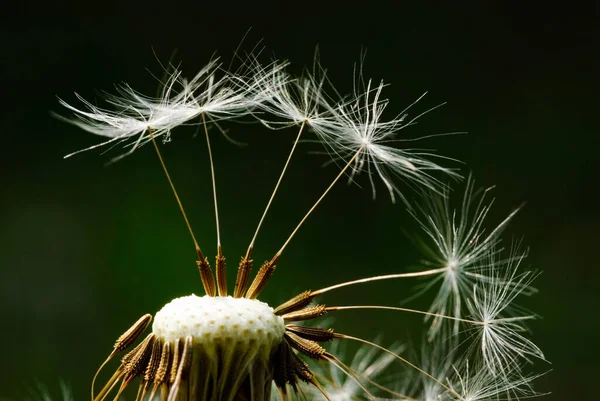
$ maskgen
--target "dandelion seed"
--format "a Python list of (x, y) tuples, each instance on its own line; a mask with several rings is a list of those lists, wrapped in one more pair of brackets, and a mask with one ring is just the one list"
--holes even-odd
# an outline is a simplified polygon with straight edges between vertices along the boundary
[(334, 160), (345, 160), (357, 153), (352, 166), (352, 176), (365, 171), (369, 177), (374, 197), (376, 192), (373, 176), (377, 175), (385, 185), (393, 202), (398, 195), (405, 203), (407, 200), (395, 180), (399, 180), (410, 186), (428, 188), (434, 191), (440, 191), (444, 185), (430, 173), (437, 171), (454, 178), (461, 177), (456, 171), (441, 166), (430, 160), (433, 158), (446, 159), (429, 151), (392, 146), (392, 144), (412, 141), (398, 138), (399, 131), (415, 123), (417, 119), (426, 112), (407, 120), (407, 110), (422, 99), (423, 95), (392, 120), (383, 121), (383, 113), (390, 102), (381, 95), (386, 85), (382, 81), (377, 85), (370, 80), (365, 83), (361, 74), (351, 99), (339, 103), (331, 114), (336, 123), (318, 126), (315, 131), (331, 152)]
[(524, 398), (528, 398), (539, 395), (532, 387), (532, 382), (542, 375), (535, 375), (523, 376), (518, 373), (507, 371), (500, 374), (495, 374), (491, 372), (484, 366), (478, 366), (470, 367), (468, 360), (464, 360), (460, 366), (454, 368), (455, 376), (455, 385), (452, 386), (461, 397), (449, 396), (453, 400), (475, 401), (492, 400), (518, 400)]
[[(440, 287), (429, 311), (433, 313), (461, 318), (464, 300), (470, 297), (477, 280), (487, 280), (482, 273), (488, 265), (491, 256), (501, 253), (502, 249), (499, 245), (501, 240), (500, 236), (518, 209), (509, 214), (497, 227), (487, 233), (484, 223), (493, 203), (486, 198), (491, 188), (475, 191), (475, 181), (469, 176), (466, 185), (460, 210), (452, 209), (449, 194), (447, 190), (441, 195), (425, 195), (423, 205), (418, 204), (409, 210), (421, 226), (432, 245), (423, 242), (423, 247), (428, 258), (426, 262), (429, 266), (442, 270), (426, 288), (427, 289), (441, 281)], [(437, 335), (457, 335), (459, 328), (458, 320), (453, 323), (450, 332), (439, 333), (446, 327), (440, 319), (433, 318), (429, 332), (430, 340)], [(497, 267), (512, 263), (512, 257), (505, 260), (495, 261)], [(487, 279), (493, 281), (493, 277)]]
[(535, 277), (534, 273), (530, 271), (519, 273), (517, 269), (523, 257), (514, 249), (510, 264), (502, 270), (493, 264), (495, 256), (489, 256), (490, 260), (482, 272), (486, 280), (479, 280), (473, 288), (473, 295), (468, 304), (473, 319), (478, 321), (482, 324), (473, 328), (478, 339), (480, 353), (488, 370), (495, 375), (505, 372), (515, 372), (524, 360), (529, 362), (531, 357), (544, 360), (544, 356), (541, 350), (529, 339), (522, 334), (528, 332), (524, 324), (536, 316), (532, 314), (521, 314), (514, 303), (514, 299), (526, 292)]
[(270, 128), (283, 128), (293, 125), (300, 125), (305, 124), (317, 132), (339, 129), (335, 116), (337, 104), (341, 101), (341, 97), (333, 87), (327, 78), (325, 70), (321, 66), (316, 55), (312, 71), (305, 71), (302, 76), (295, 78), (291, 77), (284, 69), (288, 64), (271, 65), (267, 71), (259, 66), (253, 69), (260, 72), (251, 87), (256, 94), (256, 98), (261, 100), (257, 107), (265, 113), (257, 116), (264, 125)]
[[(373, 85), (370, 80), (365, 85), (361, 74), (357, 79), (353, 96), (349, 97), (341, 96), (328, 79), (316, 56), (312, 72), (306, 71), (301, 78), (293, 79), (281, 68), (274, 68), (270, 74), (259, 74), (262, 83), (254, 86), (258, 98), (263, 98), (257, 107), (281, 120), (272, 121), (261, 115), (260, 120), (267, 126), (273, 128), (305, 124), (311, 128), (330, 153), (334, 161), (341, 162), (345, 166), (346, 161), (353, 158), (350, 178), (361, 172), (365, 171), (370, 178), (374, 197), (376, 193), (373, 175), (378, 175), (390, 193), (393, 202), (398, 194), (406, 202), (395, 178), (415, 187), (424, 186), (437, 191), (444, 187), (439, 180), (430, 174), (435, 170), (456, 178), (461, 176), (453, 170), (442, 167), (428, 159), (435, 158), (446, 159), (431, 152), (415, 149), (402, 149), (391, 145), (397, 143), (410, 141), (397, 138), (398, 132), (402, 129), (414, 124), (423, 113), (406, 121), (408, 108), (395, 118), (389, 121), (383, 121), (382, 116), (384, 110), (387, 106), (388, 100), (381, 97), (385, 84)], [(261, 79), (266, 75), (269, 79)]]
[(161, 96), (157, 98), (142, 95), (126, 84), (117, 88), (117, 95), (106, 94), (106, 102), (115, 109), (113, 110), (98, 107), (76, 94), (77, 98), (82, 102), (84, 108), (80, 109), (59, 98), (59, 103), (75, 114), (74, 120), (59, 116), (57, 117), (93, 134), (110, 138), (104, 142), (70, 154), (65, 157), (111, 144), (122, 143), (131, 149), (117, 159), (133, 153), (136, 149), (150, 141), (150, 130), (155, 137), (164, 136), (164, 140), (168, 142), (172, 130), (202, 115), (208, 116), (211, 121), (218, 121), (239, 117), (249, 113), (255, 101), (245, 95), (250, 89), (239, 86), (233, 89), (230, 84), (232, 77), (224, 73), (220, 79), (215, 78), (221, 69), (218, 60), (212, 60), (189, 81), (183, 78), (180, 70), (174, 69), (162, 87)]

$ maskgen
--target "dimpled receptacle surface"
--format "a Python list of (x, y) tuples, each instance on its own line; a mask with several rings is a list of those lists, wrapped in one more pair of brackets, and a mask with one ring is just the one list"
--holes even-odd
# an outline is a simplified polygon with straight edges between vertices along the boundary
[(273, 348), (282, 341), (285, 328), (283, 319), (275, 315), (272, 308), (265, 303), (254, 299), (223, 297), (197, 296), (191, 295), (175, 299), (166, 305), (156, 314), (152, 328), (153, 333), (167, 342), (173, 342), (177, 339), (182, 339), (189, 335), (193, 337), (195, 343), (202, 343), (206, 345), (213, 342), (221, 342), (252, 343), (257, 347)]

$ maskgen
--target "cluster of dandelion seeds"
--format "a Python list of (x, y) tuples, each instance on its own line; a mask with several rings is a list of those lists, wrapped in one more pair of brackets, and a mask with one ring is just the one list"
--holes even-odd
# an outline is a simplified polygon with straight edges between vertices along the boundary
[[(361, 68), (354, 71), (354, 93), (341, 96), (318, 63), (299, 78), (287, 74), (287, 62), (276, 61), (263, 65), (251, 54), (235, 72), (225, 70), (215, 59), (188, 81), (178, 68), (171, 69), (158, 97), (145, 96), (126, 85), (118, 88), (118, 95), (106, 95), (107, 108), (98, 107), (78, 96), (82, 107), (59, 100), (74, 116), (60, 118), (107, 140), (84, 150), (120, 144), (127, 150), (116, 158), (133, 154), (147, 144), (152, 144), (179, 205), (194, 244), (204, 296), (189, 295), (172, 300), (153, 316), (147, 313), (122, 334), (92, 380), (91, 401), (117, 400), (132, 383), (138, 382), (136, 400), (257, 401), (303, 399), (349, 400), (382, 398), (405, 400), (461, 400), (516, 399), (537, 394), (531, 383), (538, 375), (531, 368), (536, 360), (545, 360), (541, 351), (529, 338), (526, 323), (536, 316), (515, 305), (516, 299), (533, 293), (533, 273), (521, 270), (525, 253), (515, 245), (504, 250), (501, 235), (515, 211), (493, 229), (486, 228), (485, 221), (492, 203), (486, 199), (489, 190), (477, 191), (469, 176), (461, 205), (456, 210), (446, 182), (462, 178), (454, 168), (442, 165), (453, 160), (428, 150), (404, 147), (409, 142), (403, 131), (424, 113), (410, 117), (408, 108), (386, 121), (383, 113), (391, 103), (384, 95), (386, 84), (365, 79)], [(285, 270), (284, 249), (334, 185), (346, 177), (353, 181), (366, 174), (373, 190), (383, 185), (393, 201), (400, 198), (423, 229), (426, 261), (418, 272), (391, 265), (389, 275), (368, 277), (290, 295), (289, 300), (274, 308), (258, 299), (274, 275), (277, 263)], [(240, 260), (232, 292), (227, 282), (227, 266), (221, 242), (215, 175), (209, 130), (240, 118), (255, 119), (268, 129), (284, 129), (296, 132), (286, 161), (247, 248)], [(252, 254), (260, 229), (300, 141), (308, 136), (321, 143), (340, 170), (333, 173), (330, 184), (283, 241), (281, 247), (254, 272)], [(170, 141), (177, 126), (199, 125), (208, 144), (217, 232), (217, 245), (214, 269), (197, 241), (161, 155), (159, 138)], [(376, 309), (393, 314), (421, 314), (427, 334), (419, 353), (394, 336), (386, 347), (381, 338), (370, 340), (333, 330), (335, 325), (325, 315), (343, 319), (355, 312)], [(426, 283), (422, 296), (435, 292), (429, 310), (410, 309), (394, 298), (389, 305), (338, 305), (321, 303), (321, 296), (349, 286), (376, 285), (381, 280), (413, 280), (417, 284)], [(115, 358), (121, 358), (110, 378), (97, 387), (98, 373)], [(351, 341), (362, 346), (353, 358), (343, 350)]]

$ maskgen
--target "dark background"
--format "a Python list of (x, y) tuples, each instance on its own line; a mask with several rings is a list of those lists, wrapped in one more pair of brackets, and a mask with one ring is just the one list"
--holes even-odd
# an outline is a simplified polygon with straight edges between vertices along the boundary
[[(496, 185), (496, 202), (489, 221), (490, 227), (523, 202), (527, 204), (509, 227), (506, 239), (522, 237), (531, 250), (526, 266), (544, 271), (536, 283), (541, 293), (523, 303), (543, 317), (532, 325), (534, 339), (553, 364), (537, 364), (538, 371), (552, 370), (537, 382), (538, 391), (552, 391), (551, 400), (593, 399), (597, 393), (599, 309), (598, 228), (598, 80), (599, 6), (584, 2), (558, 6), (518, 1), (469, 3), (403, 2), (394, 7), (371, 2), (319, 5), (300, 2), (277, 5), (192, 2), (39, 4), (20, 2), (5, 6), (2, 19), (2, 112), (0, 230), (1, 397), (20, 399), (26, 387), (41, 381), (57, 392), (59, 378), (70, 383), (78, 400), (86, 398), (92, 374), (111, 349), (113, 340), (144, 312), (153, 313), (175, 296), (202, 292), (195, 265), (192, 245), (153, 151), (149, 146), (115, 165), (103, 166), (118, 150), (104, 156), (95, 150), (63, 161), (63, 155), (98, 142), (98, 138), (53, 119), (48, 112), (61, 111), (55, 96), (74, 102), (74, 90), (93, 101), (122, 81), (151, 96), (157, 83), (145, 69), (157, 74), (173, 53), (190, 76), (216, 51), (227, 61), (250, 27), (245, 48), (263, 38), (266, 60), (270, 54), (291, 60), (294, 73), (311, 64), (316, 45), (320, 45), (321, 61), (343, 93), (351, 90), (353, 64), (366, 48), (366, 75), (389, 82), (390, 118), (426, 90), (431, 92), (416, 110), (448, 102), (405, 133), (409, 136), (467, 130), (469, 135), (430, 139), (422, 144), (462, 161), (481, 186)], [(400, 204), (391, 205), (382, 187), (375, 202), (363, 176), (364, 190), (339, 184), (287, 249), (262, 300), (275, 304), (309, 287), (313, 289), (368, 275), (401, 271), (418, 262), (420, 255), (409, 242), (419, 230)], [(225, 253), (233, 269), (245, 248), (289, 149), (294, 130), (272, 132), (255, 125), (228, 125), (231, 136), (250, 145), (241, 149), (213, 134)], [(256, 245), (257, 262), (270, 257), (337, 170), (320, 166), (327, 159), (309, 152), (320, 149), (309, 144), (301, 147)], [(183, 127), (163, 152), (202, 246), (211, 255), (215, 240), (208, 165), (204, 142)], [(383, 331), (384, 342), (419, 337), (419, 319), (387, 313), (338, 314), (337, 329), (370, 338)], [(390, 305), (411, 294), (412, 283), (395, 282), (356, 287), (332, 295), (326, 300), (342, 304), (362, 299)]]

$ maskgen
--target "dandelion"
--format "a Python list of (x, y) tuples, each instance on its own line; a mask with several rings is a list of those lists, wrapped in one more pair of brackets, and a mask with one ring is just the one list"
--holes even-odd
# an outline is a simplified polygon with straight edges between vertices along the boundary
[(534, 272), (525, 272), (519, 273), (517, 269), (523, 258), (523, 254), (518, 254), (517, 249), (513, 249), (511, 253), (517, 255), (511, 258), (511, 263), (504, 269), (498, 269), (494, 264), (494, 256), (490, 255), (488, 266), (484, 268), (485, 280), (479, 280), (473, 289), (473, 296), (468, 305), (473, 319), (482, 323), (474, 328), (476, 335), (479, 339), (479, 350), (487, 369), (492, 373), (497, 375), (507, 371), (513, 374), (518, 371), (517, 367), (532, 357), (544, 360), (544, 356), (541, 350), (529, 339), (522, 334), (528, 332), (525, 323), (535, 318), (534, 314), (524, 314), (514, 303), (514, 299), (526, 292), (535, 277)]
[(276, 63), (266, 69), (255, 60), (252, 64), (255, 78), (250, 88), (255, 94), (255, 98), (260, 99), (257, 106), (265, 113), (256, 116), (264, 125), (274, 129), (297, 125), (307, 125), (317, 132), (329, 129), (335, 130), (337, 126), (334, 118), (336, 103), (342, 99), (330, 98), (331, 94), (327, 90), (339, 97), (327, 78), (326, 72), (320, 65), (317, 54), (314, 61), (313, 71), (305, 71), (301, 77), (295, 78), (291, 77), (285, 70), (287, 63)]
[(123, 155), (119, 156), (115, 160), (132, 153), (138, 148), (151, 140), (151, 135), (156, 138), (164, 135), (164, 141), (168, 141), (172, 130), (200, 116), (215, 121), (235, 118), (248, 114), (254, 103), (240, 88), (232, 88), (232, 74), (223, 74), (221, 78), (216, 78), (221, 68), (217, 60), (212, 60), (189, 81), (183, 78), (180, 69), (173, 70), (161, 89), (161, 96), (157, 98), (142, 95), (126, 84), (117, 88), (117, 95), (106, 94), (106, 101), (114, 110), (97, 107), (76, 93), (77, 98), (82, 102), (85, 108), (81, 110), (59, 98), (59, 103), (75, 114), (75, 119), (68, 119), (61, 116), (57, 117), (91, 133), (108, 138), (106, 141), (72, 153), (64, 157), (69, 157), (81, 152), (116, 143), (123, 143), (131, 149)]
[(378, 175), (388, 190), (392, 201), (394, 203), (397, 195), (406, 201), (395, 179), (417, 187), (421, 186), (440, 191), (444, 185), (430, 173), (434, 171), (441, 172), (454, 178), (461, 178), (457, 172), (434, 163), (431, 158), (444, 158), (429, 152), (417, 149), (402, 149), (392, 144), (416, 140), (398, 139), (399, 131), (413, 124), (431, 109), (407, 120), (408, 110), (422, 99), (423, 95), (392, 120), (386, 121), (382, 118), (389, 101), (381, 96), (386, 84), (374, 85), (370, 79), (365, 85), (362, 69), (356, 78), (353, 96), (341, 96), (329, 79), (316, 56), (312, 72), (306, 71), (300, 78), (292, 79), (283, 68), (274, 68), (265, 79), (261, 76), (260, 83), (253, 85), (253, 89), (263, 101), (259, 103), (258, 108), (279, 119), (274, 121), (260, 115), (260, 120), (270, 128), (282, 128), (292, 125), (300, 125), (300, 130), (297, 141), (305, 126), (310, 127), (330, 153), (333, 161), (346, 165), (348, 160), (353, 160), (346, 169), (350, 169), (350, 181), (359, 172), (366, 172), (370, 179), (374, 198), (376, 193), (373, 175)]
[[(452, 209), (448, 190), (441, 196), (424, 195), (423, 202), (410, 209), (411, 214), (418, 221), (430, 242), (423, 241), (423, 248), (427, 257), (426, 264), (435, 268), (432, 272), (435, 278), (429, 283), (425, 290), (441, 282), (438, 290), (429, 310), (432, 314), (447, 315), (460, 319), (464, 310), (463, 300), (470, 297), (477, 280), (486, 280), (482, 268), (489, 267), (488, 261), (503, 250), (500, 246), (501, 235), (509, 222), (519, 210), (516, 209), (491, 231), (487, 232), (484, 224), (494, 201), (488, 201), (487, 196), (492, 188), (475, 190), (475, 181), (469, 176), (465, 188), (460, 209)], [(432, 322), (428, 333), (430, 340), (444, 330), (446, 319), (426, 317)], [(450, 334), (456, 336), (459, 329), (459, 321), (455, 320), (449, 333), (441, 333), (442, 336)], [(496, 260), (496, 264), (511, 264), (512, 257), (502, 261)], [(487, 281), (493, 281), (492, 277)]]
[(499, 375), (491, 372), (483, 366), (470, 367), (468, 358), (462, 364), (454, 368), (455, 377), (454, 378), (455, 384), (451, 386), (459, 396), (451, 395), (449, 399), (456, 400), (472, 401), (495, 400), (517, 400), (523, 398), (529, 398), (538, 395), (532, 387), (532, 382), (542, 375), (535, 375), (523, 376), (518, 373), (506, 371)]
[(376, 193), (373, 175), (377, 175), (385, 185), (393, 203), (397, 195), (405, 202), (407, 201), (396, 181), (400, 181), (410, 186), (428, 188), (434, 191), (440, 191), (444, 185), (430, 172), (441, 172), (453, 178), (461, 178), (455, 170), (440, 166), (429, 159), (436, 158), (444, 158), (429, 151), (391, 146), (395, 143), (409, 142), (414, 140), (396, 138), (400, 131), (413, 124), (429, 110), (407, 120), (408, 110), (422, 99), (424, 95), (415, 101), (394, 118), (387, 121), (383, 119), (383, 114), (389, 103), (388, 99), (381, 97), (385, 85), (382, 80), (378, 85), (369, 80), (365, 82), (361, 71), (356, 80), (354, 94), (347, 100), (341, 101), (332, 112), (335, 124), (318, 126), (315, 130), (320, 138), (330, 150), (335, 160), (347, 160), (352, 157), (351, 177), (361, 172), (366, 172), (370, 180), (374, 198)]
[[(481, 225), (487, 211), (470, 223), (466, 220), (460, 223), (454, 237), (448, 238), (439, 221), (431, 218), (434, 225), (427, 233), (445, 247), (443, 240), (458, 242), (459, 250), (452, 254), (467, 272), (479, 270), (471, 276), (473, 293), (469, 307), (473, 320), (463, 319), (460, 313), (448, 314), (441, 308), (424, 311), (385, 305), (341, 305), (317, 303), (317, 299), (340, 288), (387, 280), (445, 275), (454, 268), (447, 265), (426, 271), (367, 277), (297, 294), (275, 308), (258, 299), (270, 281), (287, 246), (334, 185), (346, 174), (354, 175), (362, 171), (378, 174), (391, 193), (403, 197), (396, 179), (439, 193), (441, 182), (431, 174), (435, 172), (457, 177), (454, 171), (427, 160), (431, 154), (393, 148), (391, 144), (398, 130), (412, 123), (414, 119), (405, 123), (405, 114), (385, 123), (380, 118), (389, 101), (381, 98), (383, 84), (372, 88), (369, 80), (363, 92), (333, 101), (324, 91), (327, 79), (310, 75), (297, 81), (282, 72), (287, 63), (275, 63), (263, 68), (251, 59), (250, 66), (243, 74), (226, 74), (222, 81), (213, 80), (215, 65), (204, 68), (192, 81), (183, 81), (177, 71), (169, 79), (160, 99), (146, 98), (129, 89), (119, 96), (107, 99), (117, 111), (103, 110), (86, 103), (89, 113), (60, 102), (79, 116), (73, 123), (93, 133), (110, 137), (109, 141), (134, 141), (130, 153), (146, 142), (152, 143), (182, 213), (197, 254), (197, 267), (206, 296), (189, 295), (172, 300), (154, 315), (145, 314), (117, 339), (112, 350), (92, 380), (91, 401), (117, 400), (135, 380), (140, 380), (135, 400), (198, 401), (268, 400), (273, 392), (283, 401), (308, 395), (329, 400), (384, 397), (410, 400), (406, 378), (418, 377), (425, 385), (416, 392), (429, 400), (434, 392), (442, 399), (466, 400), (465, 386), (455, 387), (449, 373), (457, 351), (440, 342), (434, 349), (447, 355), (420, 365), (403, 356), (399, 346), (383, 347), (380, 339), (372, 341), (337, 331), (322, 316), (357, 310), (377, 310), (420, 314), (436, 319), (455, 322), (485, 332), (483, 361), (490, 373), (512, 369), (511, 359), (520, 345), (522, 352), (513, 358), (538, 354), (520, 337), (507, 333), (517, 320), (503, 320), (506, 307), (530, 283), (510, 274), (498, 279), (497, 264), (483, 261), (483, 254), (494, 256), (499, 228), (484, 238)], [(256, 117), (256, 110), (284, 120), (283, 125), (300, 125), (298, 133), (245, 254), (240, 261), (232, 292), (226, 278), (226, 261), (221, 243), (215, 173), (206, 120), (213, 122), (249, 114)], [(312, 129), (337, 160), (343, 159), (341, 170), (295, 226), (271, 259), (265, 260), (252, 279), (253, 262), (252, 254), (260, 229), (284, 176), (305, 126)], [(204, 127), (209, 152), (217, 233), (217, 248), (214, 270), (198, 243), (162, 156), (156, 138), (168, 137), (172, 129), (199, 117)], [(112, 375), (97, 391), (96, 380), (98, 374), (110, 361), (120, 356), (122, 360)], [(336, 343), (356, 342), (363, 346), (349, 363)], [(408, 369), (412, 374), (395, 374), (395, 365)], [(269, 126), (269, 118), (261, 114), (258, 119)], [(485, 244), (481, 250), (474, 244), (482, 238)], [(504, 350), (506, 340), (512, 341), (509, 351)], [(486, 267), (493, 271), (481, 274)]]

